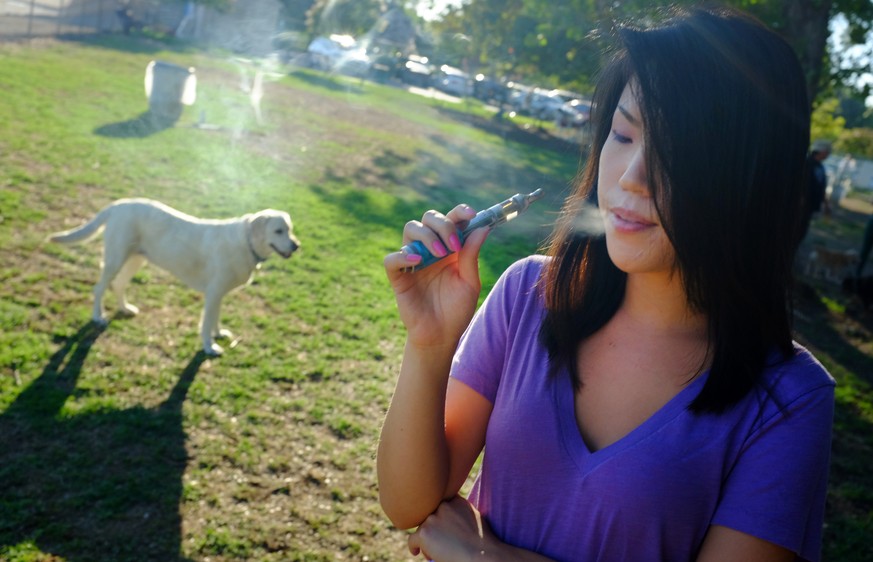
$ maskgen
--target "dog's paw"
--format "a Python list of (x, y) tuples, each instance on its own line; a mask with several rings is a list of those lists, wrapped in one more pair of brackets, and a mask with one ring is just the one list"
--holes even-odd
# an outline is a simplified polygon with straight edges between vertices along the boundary
[(219, 345), (214, 343), (210, 345), (212, 346), (204, 347), (204, 352), (207, 356), (212, 357), (217, 357), (223, 355), (224, 349)]
[(130, 317), (135, 316), (140, 313), (138, 307), (128, 303), (119, 308), (118, 313), (123, 316)]
[(109, 322), (109, 320), (105, 317), (100, 316), (102, 317), (92, 317), (92, 323), (97, 326), (101, 328), (104, 328), (108, 326)]
[(233, 338), (233, 334), (230, 330), (224, 329), (219, 329), (214, 336), (217, 339), (231, 339)]

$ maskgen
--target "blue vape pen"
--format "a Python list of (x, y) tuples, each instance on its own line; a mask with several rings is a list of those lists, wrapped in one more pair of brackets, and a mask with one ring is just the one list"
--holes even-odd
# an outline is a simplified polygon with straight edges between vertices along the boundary
[[(543, 196), (543, 190), (540, 188), (527, 195), (517, 194), (506, 200), (476, 214), (463, 229), (458, 228), (458, 235), (462, 244), (465, 240), (466, 236), (476, 229), (484, 227), (494, 227), (512, 220), (527, 209), (529, 205)], [(414, 254), (422, 257), (422, 261), (414, 266), (404, 268), (404, 271), (410, 272), (422, 269), (441, 259), (433, 255), (421, 241), (416, 240), (402, 247), (401, 251), (406, 254)]]

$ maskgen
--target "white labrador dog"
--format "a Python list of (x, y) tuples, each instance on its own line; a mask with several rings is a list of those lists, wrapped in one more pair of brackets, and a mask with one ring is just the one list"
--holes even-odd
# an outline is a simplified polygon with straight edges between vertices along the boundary
[(92, 319), (103, 326), (107, 323), (102, 302), (107, 286), (111, 287), (117, 298), (120, 314), (137, 315), (138, 309), (126, 301), (124, 290), (142, 263), (148, 261), (173, 274), (190, 287), (206, 295), (200, 327), (204, 353), (213, 356), (220, 355), (224, 350), (213, 339), (232, 337), (232, 333), (219, 327), (220, 304), (225, 294), (249, 281), (254, 270), (274, 252), (288, 259), (301, 245), (293, 233), (291, 220), (287, 213), (270, 209), (226, 220), (204, 220), (189, 216), (159, 202), (146, 199), (121, 199), (105, 207), (89, 222), (77, 228), (49, 236), (51, 241), (66, 244), (84, 242), (104, 231), (104, 254), (101, 277), (94, 289), (95, 298)]

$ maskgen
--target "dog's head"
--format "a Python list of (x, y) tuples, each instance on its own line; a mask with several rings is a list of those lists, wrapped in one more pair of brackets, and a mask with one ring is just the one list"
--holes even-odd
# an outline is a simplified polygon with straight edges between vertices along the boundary
[(267, 209), (250, 216), (251, 241), (253, 248), (259, 256), (267, 257), (272, 250), (287, 259), (301, 246), (300, 242), (293, 233), (293, 225), (288, 213), (271, 209)]

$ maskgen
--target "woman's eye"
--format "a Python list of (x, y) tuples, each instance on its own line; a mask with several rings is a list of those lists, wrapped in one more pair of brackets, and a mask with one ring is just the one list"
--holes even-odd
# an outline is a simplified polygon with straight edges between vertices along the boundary
[(616, 142), (618, 142), (622, 144), (629, 144), (632, 140), (631, 138), (621, 134), (614, 130), (612, 130), (613, 138)]

